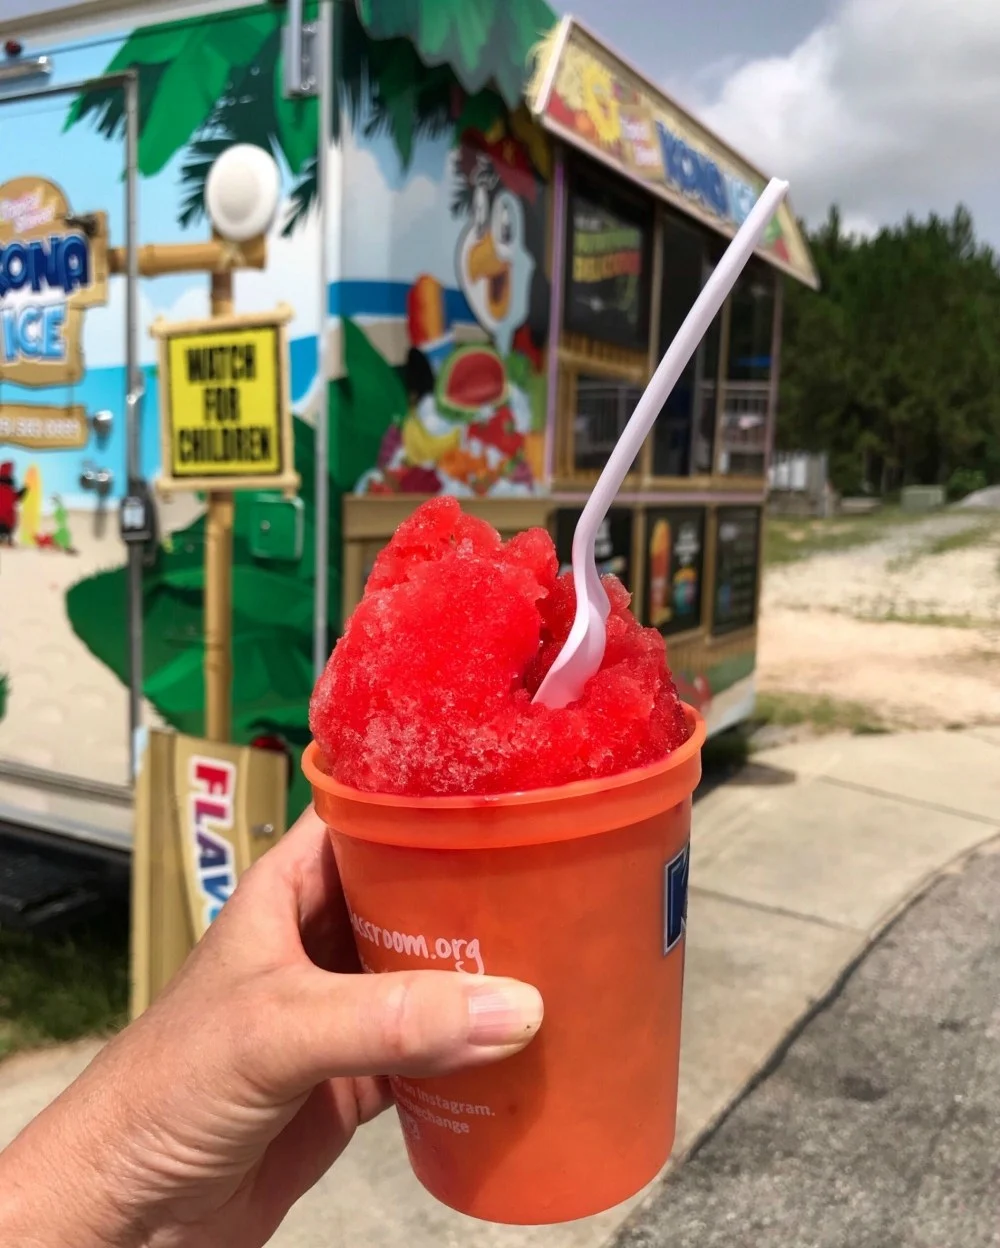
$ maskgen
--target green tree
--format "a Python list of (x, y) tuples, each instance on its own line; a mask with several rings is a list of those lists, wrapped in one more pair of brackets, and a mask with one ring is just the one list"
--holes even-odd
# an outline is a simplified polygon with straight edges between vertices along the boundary
[(845, 236), (836, 208), (810, 239), (822, 283), (820, 294), (790, 287), (787, 305), (778, 437), (782, 446), (829, 452), (834, 485), (848, 493), (867, 486), (884, 493), (911, 483), (945, 483), (957, 469), (975, 465), (991, 480), (1000, 480), (1000, 266), (992, 250), (977, 241), (970, 213), (960, 206), (949, 221), (933, 215), (921, 223), (912, 218), (869, 239)]

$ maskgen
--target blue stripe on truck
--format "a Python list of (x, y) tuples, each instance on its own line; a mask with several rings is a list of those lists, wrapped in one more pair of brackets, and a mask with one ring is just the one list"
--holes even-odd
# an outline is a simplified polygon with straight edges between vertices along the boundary
[[(328, 285), (328, 313), (332, 316), (356, 317), (360, 316), (406, 318), (406, 298), (413, 283), (363, 280), (345, 280)], [(463, 293), (455, 288), (444, 288), (446, 318), (449, 324), (457, 322), (474, 322), (474, 317)]]

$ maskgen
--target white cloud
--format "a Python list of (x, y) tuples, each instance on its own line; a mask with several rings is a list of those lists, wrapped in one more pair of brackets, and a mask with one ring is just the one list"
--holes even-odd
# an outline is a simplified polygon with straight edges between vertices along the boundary
[(268, 237), (267, 267), (263, 270), (244, 270), (237, 273), (234, 287), (235, 305), (238, 312), (267, 310), (284, 301), (294, 309), (295, 315), (289, 326), (289, 336), (293, 339), (314, 335), (318, 332), (321, 294), (319, 268), (320, 215), (315, 206), (289, 237), (281, 237), (281, 227), (287, 216), (289, 204), (285, 202)]
[(864, 239), (873, 238), (879, 231), (879, 223), (871, 217), (861, 213), (848, 212), (841, 215), (841, 229), (844, 234)]
[(387, 280), (411, 282), (422, 273), (429, 273), (448, 286), (455, 285), (454, 254), (460, 223), (450, 217), (450, 154), (442, 142), (440, 174), (434, 179), (419, 171), (402, 178), (395, 152), (388, 152), (388, 159), (397, 164), (395, 182), (403, 181), (398, 190), (390, 182), (370, 144), (346, 130), (342, 144), (343, 210), (340, 233), (342, 277), (348, 280)]
[[(794, 208), (815, 223), (835, 201), (858, 229), (896, 220), (908, 211), (950, 213), (959, 199), (974, 200), (993, 182), (1000, 143), (1000, 4), (997, 0), (843, 0), (832, 16), (787, 55), (751, 60), (732, 71), (712, 100), (698, 110), (705, 122), (769, 171), (791, 179)], [(1000, 237), (1000, 217), (995, 210), (985, 225)]]
[[(108, 301), (106, 305), (87, 310), (85, 314), (83, 337), (84, 360), (88, 369), (121, 366), (125, 359), (126, 284), (121, 277), (111, 276), (108, 285)], [(153, 363), (156, 358), (156, 344), (149, 334), (149, 327), (160, 313), (150, 300), (145, 290), (140, 286), (138, 306), (139, 316), (138, 348), (140, 363)]]
[[(281, 237), (281, 227), (288, 205), (283, 204), (268, 238), (267, 267), (263, 270), (241, 270), (236, 273), (234, 288), (235, 308), (239, 313), (274, 308), (279, 302), (287, 302), (296, 312), (289, 331), (292, 339), (316, 334), (319, 321), (319, 289), (318, 264), (319, 214), (312, 211), (290, 238)], [(141, 364), (156, 363), (157, 343), (149, 334), (150, 324), (160, 316), (169, 321), (199, 320), (208, 316), (210, 281), (207, 274), (193, 273), (185, 276), (185, 288), (177, 295), (177, 279), (141, 279), (138, 302), (139, 322), (138, 345)], [(87, 311), (84, 326), (84, 350), (87, 366), (93, 368), (120, 366), (124, 361), (126, 286), (122, 277), (109, 277), (107, 305)]]
[[(193, 275), (194, 283), (171, 302), (162, 304), (155, 308), (153, 315), (169, 322), (180, 322), (207, 318), (210, 313), (210, 282), (207, 276)], [(236, 311), (251, 310), (243, 307), (240, 299), (239, 284), (243, 275), (238, 274), (235, 301)]]
[[(455, 285), (454, 252), (461, 223), (450, 216), (451, 156), (447, 141), (420, 144), (420, 167), (403, 174), (394, 150), (386, 139), (364, 140), (345, 130), (340, 148), (331, 152), (328, 193), (333, 210), (328, 213), (332, 271), (338, 251), (344, 280), (410, 281), (427, 272), (447, 286)], [(314, 209), (287, 239), (280, 235), (289, 205), (283, 203), (268, 239), (267, 269), (238, 271), (234, 291), (237, 312), (265, 309), (286, 301), (296, 312), (289, 331), (293, 339), (317, 334), (320, 321), (319, 252), (320, 214)], [(139, 346), (141, 363), (156, 362), (156, 345), (148, 328), (158, 316), (170, 321), (198, 319), (209, 315), (208, 276), (190, 273), (178, 295), (178, 279), (141, 281), (139, 299)], [(88, 312), (84, 332), (85, 357), (90, 368), (122, 364), (126, 288), (120, 278), (110, 279), (108, 305)]]

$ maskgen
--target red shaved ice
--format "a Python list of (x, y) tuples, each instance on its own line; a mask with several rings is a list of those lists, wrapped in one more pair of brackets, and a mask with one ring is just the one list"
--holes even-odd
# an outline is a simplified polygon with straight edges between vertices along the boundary
[(504, 543), (490, 524), (462, 512), (455, 498), (440, 495), (424, 503), (403, 522), (377, 559), (363, 595), (314, 690), (309, 723), (327, 771), (339, 782), (363, 791), (416, 796), (476, 795), (529, 790), (615, 774), (660, 760), (688, 739), (687, 724), (666, 661), (665, 643), (658, 631), (641, 627), (629, 609), (630, 595), (615, 577), (603, 578), (611, 603), (605, 659), (577, 702), (556, 711), (530, 702), (568, 635), (576, 609), (571, 574), (560, 577), (552, 538), (542, 529), (527, 530)]

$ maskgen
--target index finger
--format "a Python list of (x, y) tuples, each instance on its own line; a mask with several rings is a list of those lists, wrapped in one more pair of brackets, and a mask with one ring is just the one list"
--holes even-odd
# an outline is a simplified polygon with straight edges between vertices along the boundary
[(355, 950), (348, 912), (329, 832), (311, 804), (274, 848), (262, 860), (276, 885), (273, 891), (275, 905), (285, 905), (288, 919), (295, 924), (307, 953), (313, 962), (327, 970), (357, 970)]

